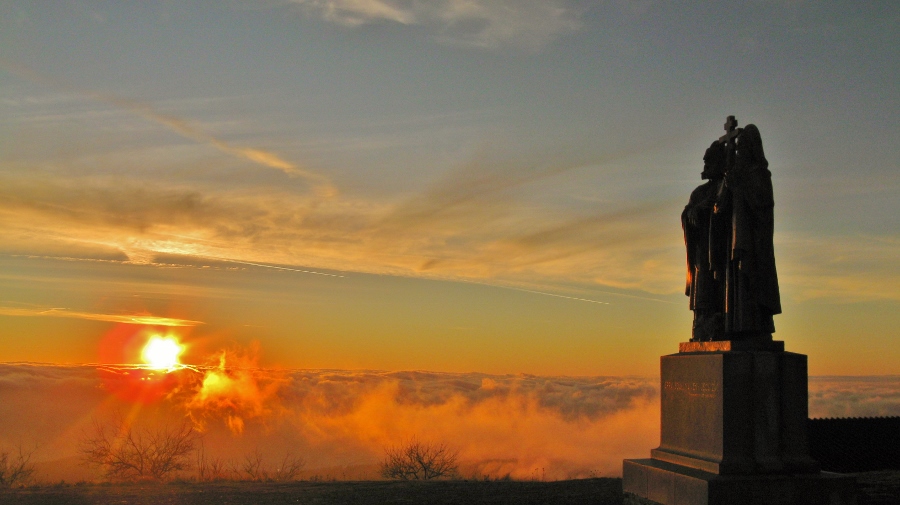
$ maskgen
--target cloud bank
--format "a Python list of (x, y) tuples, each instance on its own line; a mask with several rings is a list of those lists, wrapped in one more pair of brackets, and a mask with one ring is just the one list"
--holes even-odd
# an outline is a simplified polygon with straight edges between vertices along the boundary
[(506, 376), (437, 373), (324, 370), (273, 371), (226, 364), (249, 365), (253, 360), (239, 354), (223, 355), (223, 365), (196, 370), (184, 369), (167, 376), (166, 393), (155, 401), (143, 403), (125, 400), (129, 382), (150, 373), (135, 367), (93, 366), (0, 365), (0, 445), (39, 444), (35, 457), (49, 468), (53, 462), (70, 461), (77, 455), (78, 443), (94, 419), (104, 422), (125, 418), (130, 423), (153, 425), (191, 419), (204, 434), (204, 448), (209, 457), (237, 460), (253, 450), (276, 459), (287, 449), (307, 460), (309, 474), (340, 476), (340, 470), (355, 478), (377, 478), (377, 466), (386, 448), (414, 437), (421, 440), (443, 442), (459, 449), (464, 476), (479, 476), (558, 479), (618, 474), (622, 457), (642, 455), (659, 433), (656, 381), (642, 378)]
[(900, 416), (900, 376), (866, 377), (823, 377), (811, 377), (809, 383), (809, 416), (815, 418), (840, 417), (863, 417)]
[[(121, 419), (137, 425), (172, 424), (188, 418), (204, 435), (204, 449), (208, 458), (235, 461), (254, 451), (276, 461), (288, 451), (307, 460), (307, 476), (375, 479), (384, 449), (414, 437), (426, 441), (444, 442), (460, 451), (462, 476), (479, 476), (560, 479), (620, 474), (622, 458), (645, 456), (659, 441), (658, 379), (635, 377), (560, 377), (412, 371), (270, 370), (256, 368), (252, 352), (228, 351), (215, 356), (218, 361), (207, 366), (186, 368), (168, 375), (135, 366), (62, 366), (27, 364), (0, 364), (0, 446), (37, 445), (35, 456), (49, 476), (64, 478), (59, 467), (84, 473), (88, 469), (77, 466), (78, 444), (93, 421), (110, 422)], [(814, 377), (810, 379), (810, 413), (811, 417), (900, 415), (900, 380), (895, 376), (877, 377)], [(134, 396), (135, 380), (161, 388), (155, 395)]]

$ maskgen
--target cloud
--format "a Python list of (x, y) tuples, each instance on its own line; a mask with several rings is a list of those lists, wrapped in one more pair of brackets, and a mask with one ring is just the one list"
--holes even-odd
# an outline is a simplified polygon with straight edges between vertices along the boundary
[(54, 461), (75, 456), (80, 433), (95, 419), (104, 423), (124, 416), (137, 425), (155, 425), (178, 422), (188, 413), (205, 435), (205, 449), (211, 457), (235, 460), (256, 449), (267, 455), (277, 455), (288, 447), (308, 461), (311, 473), (357, 465), (364, 469), (361, 478), (377, 478), (377, 467), (385, 448), (414, 436), (427, 441), (442, 441), (459, 449), (465, 472), (477, 475), (532, 477), (536, 468), (543, 468), (548, 479), (619, 473), (622, 457), (643, 455), (658, 435), (657, 381), (645, 378), (506, 376), (437, 373), (324, 370), (262, 370), (249, 367), (253, 360), (228, 362), (174, 372), (161, 379), (140, 374), (141, 384), (156, 380), (170, 388), (154, 403), (131, 404), (110, 393), (137, 379), (133, 369), (109, 366), (103, 368), (0, 364), (0, 447), (22, 441), (41, 440), (43, 444), (35, 457), (40, 461)]
[[(669, 262), (659, 257), (659, 219), (652, 218), (666, 208), (655, 203), (638, 204), (627, 210), (600, 211), (574, 216), (565, 211), (554, 214), (528, 202), (529, 192), (548, 178), (561, 176), (586, 165), (576, 160), (528, 164), (479, 158), (420, 195), (402, 202), (377, 201), (345, 196), (313, 204), (317, 198), (264, 187), (208, 191), (171, 185), (163, 181), (133, 183), (86, 177), (0, 176), (0, 216), (7, 249), (44, 254), (48, 242), (102, 246), (123, 252), (135, 263), (152, 263), (159, 254), (173, 254), (254, 264), (273, 264), (305, 270), (325, 269), (474, 280), (503, 279), (512, 282), (536, 282), (546, 288), (548, 282), (563, 280), (663, 290), (668, 278), (675, 287), (682, 279), (677, 266), (667, 275), (656, 265), (681, 265), (680, 256)], [(678, 240), (679, 232), (673, 226), (670, 235)]]
[(244, 431), (245, 420), (271, 416), (273, 411), (281, 406), (276, 394), (284, 379), (280, 373), (272, 371), (267, 373), (258, 369), (258, 348), (253, 347), (247, 350), (223, 350), (217, 355), (218, 365), (204, 370), (201, 382), (193, 386), (193, 394), (185, 404), (185, 408), (201, 430), (211, 419), (222, 420), (232, 433), (240, 434)]
[[(51, 461), (74, 456), (81, 431), (95, 419), (103, 422), (127, 414), (134, 423), (152, 425), (180, 422), (188, 414), (203, 432), (208, 456), (235, 461), (256, 449), (268, 457), (281, 457), (286, 447), (307, 460), (312, 475), (354, 467), (353, 478), (375, 479), (384, 448), (414, 437), (427, 441), (443, 442), (459, 449), (465, 476), (482, 475), (535, 478), (535, 469), (542, 469), (547, 479), (619, 475), (623, 458), (644, 457), (659, 443), (658, 379), (638, 377), (576, 377), (411, 371), (269, 370), (255, 368), (253, 349), (214, 354), (209, 365), (187, 368), (156, 378), (140, 375), (167, 388), (154, 403), (132, 404), (113, 394), (135, 379), (136, 369), (118, 366), (64, 366), (0, 363), (0, 446), (41, 440), (37, 460)], [(895, 376), (864, 377), (810, 377), (810, 417), (900, 415), (899, 379)]]
[(139, 325), (178, 327), (190, 327), (204, 324), (203, 322), (190, 320), (162, 317), (150, 315), (126, 315), (93, 313), (74, 311), (63, 308), (33, 309), (27, 308), (0, 307), (0, 315), (8, 316), (69, 318)]
[[(293, 269), (324, 275), (327, 270), (413, 276), (486, 282), (582, 298), (562, 285), (604, 286), (663, 294), (679, 292), (683, 283), (683, 248), (680, 228), (672, 222), (684, 202), (653, 200), (567, 209), (536, 200), (547, 181), (585, 167), (587, 162), (527, 163), (477, 158), (422, 193), (402, 201), (383, 201), (346, 195), (321, 202), (316, 195), (297, 195), (287, 190), (251, 186), (235, 190), (182, 187), (163, 180), (137, 183), (99, 178), (0, 174), (0, 225), (4, 251), (44, 255), (53, 250), (67, 257), (76, 249), (90, 249), (105, 258), (121, 251), (134, 263), (153, 264), (157, 256), (167, 254)], [(812, 299), (847, 301), (900, 300), (900, 279), (894, 266), (899, 239), (890, 235), (830, 236), (816, 237), (794, 232), (776, 234), (775, 245), (782, 293), (800, 302)]]
[(824, 376), (809, 378), (809, 414), (810, 418), (900, 416), (900, 376), (856, 377)]
[(56, 78), (40, 73), (25, 65), (0, 58), (0, 68), (31, 82), (52, 88), (74, 93), (133, 113), (162, 126), (184, 137), (214, 148), (225, 154), (249, 161), (255, 164), (282, 171), (287, 175), (301, 177), (311, 183), (320, 198), (332, 198), (338, 191), (326, 177), (285, 160), (276, 153), (256, 148), (236, 146), (204, 131), (186, 120), (173, 115), (160, 113), (150, 104), (108, 93), (100, 93), (76, 88)]
[(166, 127), (172, 131), (192, 140), (209, 145), (226, 154), (247, 160), (256, 164), (279, 170), (288, 175), (302, 177), (313, 184), (318, 196), (322, 198), (330, 198), (336, 195), (337, 190), (328, 179), (320, 174), (301, 168), (294, 164), (283, 159), (275, 153), (259, 149), (235, 146), (225, 141), (207, 133), (178, 117), (157, 112), (148, 104), (107, 94), (89, 93), (93, 98), (130, 111)]
[(900, 272), (896, 267), (900, 254), (900, 237), (889, 235), (852, 234), (815, 236), (799, 233), (777, 234), (775, 244), (782, 291), (789, 291), (799, 301), (825, 299), (846, 302), (875, 301), (900, 301)]
[(414, 24), (417, 20), (411, 8), (397, 5), (389, 0), (298, 0), (294, 2), (320, 12), (325, 19), (337, 23), (349, 26), (356, 26), (377, 21), (391, 21), (402, 24)]
[[(294, 188), (247, 184), (224, 189), (220, 183), (206, 186), (165, 178), (150, 180), (72, 174), (71, 169), (49, 173), (22, 161), (0, 172), (0, 231), (3, 252), (71, 256), (74, 249), (126, 254), (132, 263), (153, 264), (159, 255), (170, 254), (300, 270), (317, 274), (332, 270), (486, 282), (581, 298), (570, 286), (603, 286), (661, 294), (679, 293), (684, 280), (682, 236), (674, 217), (685, 201), (615, 197), (588, 205), (573, 201), (571, 188), (566, 201), (552, 201), (543, 194), (591, 171), (596, 185), (617, 181), (616, 164), (623, 159), (646, 153), (646, 145), (639, 144), (597, 154), (584, 154), (584, 148), (504, 155), (486, 147), (420, 193), (398, 200), (361, 195), (339, 195), (325, 178), (307, 177), (317, 191), (297, 193)], [(815, 237), (793, 233), (775, 237), (782, 292), (800, 301), (817, 298), (855, 301), (900, 300), (895, 262), (898, 239), (890, 235), (855, 237)], [(107, 99), (185, 135), (241, 158), (277, 166), (288, 162), (267, 152), (242, 149), (206, 135), (179, 118), (162, 115), (144, 105), (114, 98)]]
[(488, 48), (504, 46), (513, 46), (537, 49), (566, 34), (574, 32), (581, 28), (580, 13), (572, 4), (558, 0), (293, 0), (293, 2), (331, 22), (351, 27), (382, 22), (425, 26), (432, 30), (437, 41), (449, 44)]
[(387, 241), (391, 250), (408, 245), (409, 251), (398, 252), (398, 256), (422, 261), (411, 266), (418, 275), (442, 275), (464, 279), (507, 278), (519, 281), (562, 280), (603, 284), (609, 286), (644, 289), (657, 293), (673, 292), (683, 276), (679, 269), (682, 253), (673, 254), (672, 243), (680, 250), (681, 234), (677, 227), (666, 226), (668, 215), (677, 215), (682, 202), (632, 201), (615, 208), (597, 206), (586, 211), (557, 210), (543, 202), (537, 203), (551, 178), (563, 177), (577, 171), (597, 173), (618, 161), (643, 151), (641, 147), (628, 147), (589, 158), (579, 158), (568, 153), (543, 153), (529, 158), (492, 156), (483, 153), (447, 175), (429, 189), (395, 206), (373, 225), (372, 239)]
[[(7, 247), (17, 243), (26, 249), (29, 242), (64, 242), (104, 246), (122, 251), (135, 262), (151, 263), (153, 256), (161, 253), (212, 257), (253, 262), (272, 260), (271, 253), (251, 253), (255, 250), (291, 248), (294, 240), (305, 239), (314, 250), (322, 240), (343, 242), (341, 235), (351, 223), (341, 223), (343, 211), (338, 203), (319, 210), (314, 219), (310, 210), (317, 198), (313, 196), (303, 197), (270, 191), (205, 194), (197, 190), (150, 183), (139, 184), (79, 178), (1, 177), (0, 194), (6, 200), (0, 203), (0, 220), (4, 225)], [(365, 219), (364, 214), (354, 211), (353, 220)]]

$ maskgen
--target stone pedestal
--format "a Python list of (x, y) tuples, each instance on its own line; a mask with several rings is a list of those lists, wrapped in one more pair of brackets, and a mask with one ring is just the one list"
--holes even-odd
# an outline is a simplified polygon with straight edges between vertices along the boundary
[(651, 459), (625, 461), (623, 471), (624, 490), (632, 503), (655, 503), (667, 505), (762, 504), (834, 505), (855, 503), (854, 482), (850, 477), (820, 472), (818, 464), (809, 456), (806, 433), (808, 412), (807, 371), (806, 355), (784, 352), (783, 342), (720, 341), (682, 343), (679, 353), (661, 357), (661, 444), (651, 451)]
[(857, 504), (855, 479), (846, 475), (824, 472), (805, 474), (719, 475), (652, 459), (625, 460), (623, 471), (623, 487), (626, 505), (838, 505)]

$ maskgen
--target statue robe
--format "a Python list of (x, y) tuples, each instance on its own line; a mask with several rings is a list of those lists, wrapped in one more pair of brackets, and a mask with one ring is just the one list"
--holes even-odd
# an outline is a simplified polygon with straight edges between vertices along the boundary
[[(712, 271), (710, 266), (709, 245), (709, 225), (719, 185), (714, 181), (709, 181), (693, 191), (681, 217), (687, 256), (687, 273), (685, 294), (690, 297), (689, 305), (691, 310), (704, 309), (714, 309), (719, 307)], [(695, 224), (690, 222), (689, 216), (692, 212), (696, 215)]]
[[(723, 305), (721, 283), (714, 277), (710, 261), (710, 224), (719, 186), (718, 181), (709, 181), (693, 191), (681, 217), (687, 256), (687, 272), (685, 293), (689, 298), (689, 307), (694, 313), (692, 341), (706, 341), (713, 340), (721, 336), (721, 314)], [(689, 217), (694, 214), (693, 224)]]
[(758, 129), (753, 125), (747, 125), (741, 134), (727, 164), (725, 179), (720, 189), (710, 231), (711, 261), (717, 278), (725, 279), (725, 328), (726, 338), (770, 337), (775, 330), (772, 315), (781, 313), (780, 296), (775, 265), (773, 241), (774, 222), (773, 215), (774, 203), (771, 178)]

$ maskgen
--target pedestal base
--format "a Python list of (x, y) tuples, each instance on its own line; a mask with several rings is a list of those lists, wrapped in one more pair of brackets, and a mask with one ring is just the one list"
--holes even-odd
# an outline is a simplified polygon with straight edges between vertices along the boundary
[(826, 472), (792, 475), (788, 474), (768, 475), (720, 475), (652, 459), (624, 460), (623, 475), (623, 488), (626, 505), (856, 505), (856, 486), (854, 477)]
[(809, 456), (806, 427), (808, 421), (807, 356), (784, 351), (782, 342), (744, 340), (681, 343), (679, 353), (661, 357), (661, 445), (651, 451), (652, 459), (624, 460), (623, 485), (627, 504), (643, 505), (856, 505), (856, 484), (853, 476), (821, 472), (819, 464)]
[(653, 459), (721, 475), (818, 473), (820, 466), (808, 456), (806, 435), (807, 411), (807, 379), (806, 356), (782, 351), (733, 351), (710, 350), (703, 352), (685, 352), (661, 357), (661, 445), (650, 453)]

